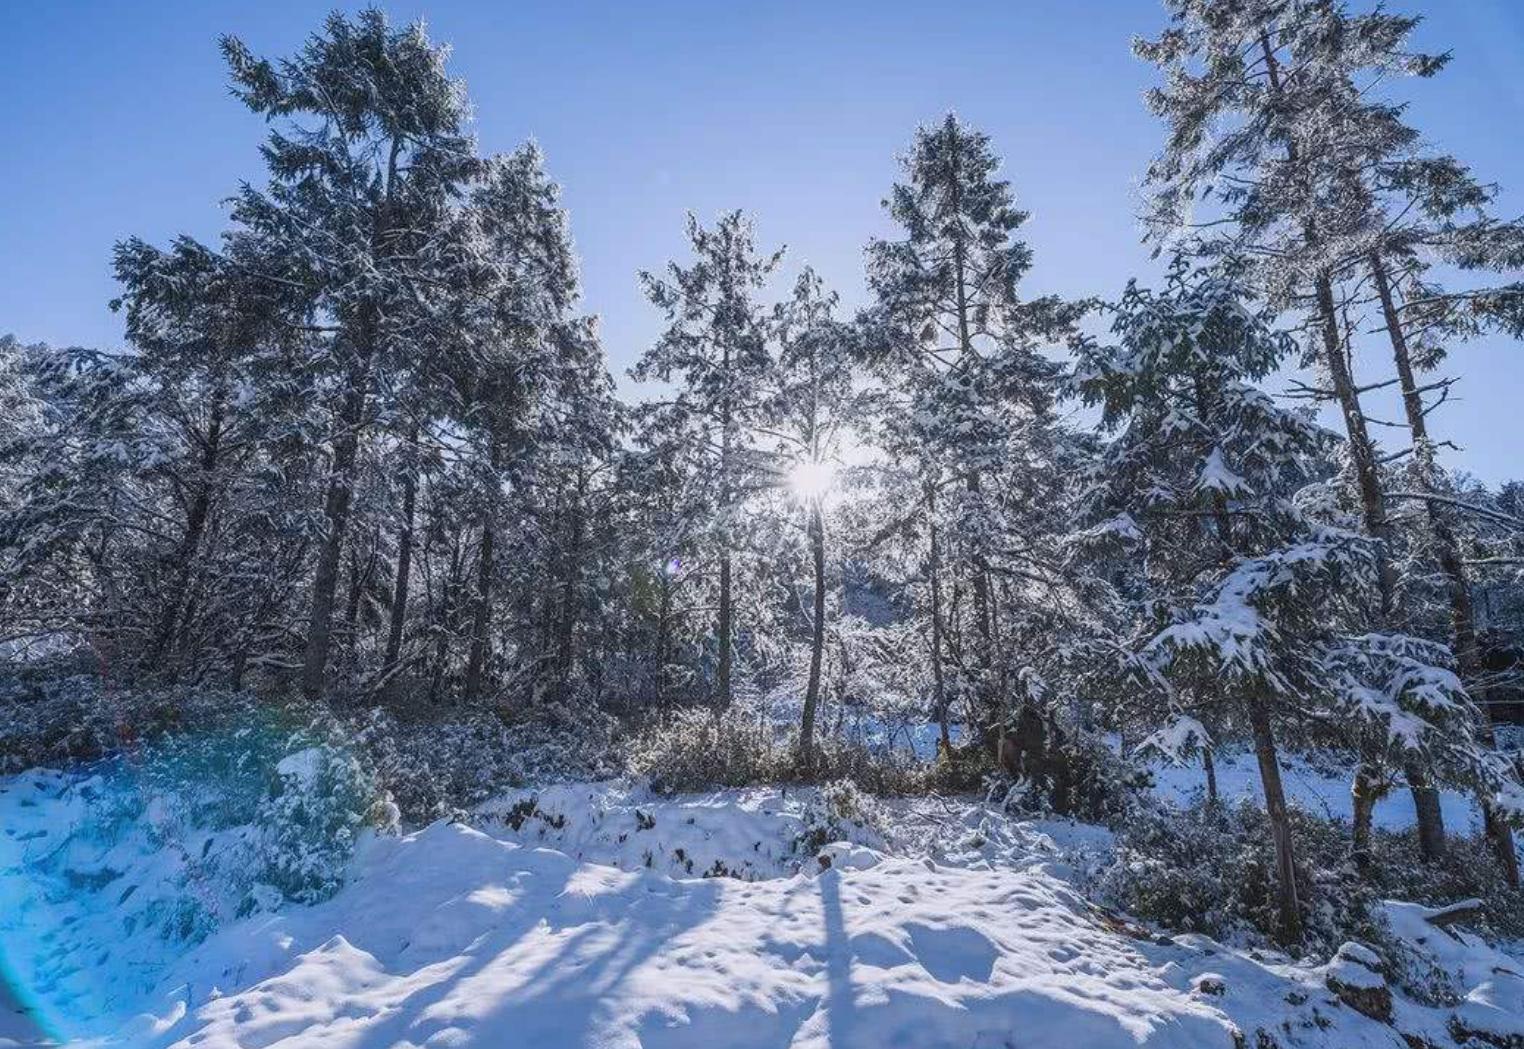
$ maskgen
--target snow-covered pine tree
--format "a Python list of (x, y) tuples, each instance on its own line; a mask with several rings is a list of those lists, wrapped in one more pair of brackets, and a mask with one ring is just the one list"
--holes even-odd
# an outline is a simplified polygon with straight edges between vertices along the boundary
[(411, 337), (414, 319), (443, 282), (435, 254), (450, 231), (450, 205), (480, 166), (465, 127), (469, 111), (462, 87), (445, 72), (446, 50), (430, 42), (420, 22), (396, 30), (379, 10), (368, 8), (353, 18), (335, 13), (295, 56), (278, 62), (257, 58), (234, 36), (221, 41), (237, 95), (250, 109), (279, 124), (263, 147), (270, 178), (264, 191), (246, 184), (233, 200), (233, 218), (261, 258), (285, 260), (285, 271), (270, 278), (291, 281), (305, 291), (308, 328), (315, 337), (311, 362), (333, 414), (327, 445), (331, 469), (324, 502), (324, 525), (313, 578), (302, 670), (302, 689), (310, 699), (322, 696), (334, 632), (335, 602), (362, 444), (375, 415), (372, 398), (422, 347)]
[(152, 443), (142, 439), (142, 397), (135, 373), (120, 357), (78, 348), (55, 350), (43, 345), (23, 346), (8, 342), (9, 373), (19, 380), (17, 404), (22, 409), (0, 458), (14, 487), (8, 491), (0, 524), (0, 607), (5, 641), (22, 652), (37, 644), (55, 648), (95, 642), (104, 659), (115, 656), (122, 584), (118, 575), (138, 558), (122, 544), (133, 536), (133, 476), (154, 459)]
[(135, 351), (129, 362), (142, 383), (143, 433), (157, 439), (153, 465), (141, 482), (166, 489), (153, 499), (177, 525), (173, 542), (150, 551), (157, 569), (139, 585), (155, 606), (152, 626), (144, 629), (137, 657), (144, 673), (172, 679), (201, 660), (192, 636), (214, 643), (238, 636), (233, 624), (247, 611), (249, 594), (240, 588), (236, 557), (244, 551), (232, 545), (245, 525), (250, 504), (273, 495), (255, 474), (269, 461), (269, 442), (294, 422), (282, 383), (292, 355), (302, 350), (305, 337), (289, 320), (301, 307), (289, 285), (264, 278), (271, 268), (258, 258), (222, 255), (184, 236), (164, 252), (134, 238), (117, 245), (114, 268), (123, 293), (112, 305), (124, 312), (127, 338)]
[[(1318, 522), (1297, 502), (1297, 494), (1318, 478), (1331, 438), (1308, 415), (1281, 407), (1255, 385), (1277, 369), (1293, 348), (1289, 337), (1273, 328), (1273, 314), (1255, 307), (1240, 266), (1226, 259), (1210, 270), (1192, 273), (1185, 258), (1175, 259), (1165, 291), (1157, 294), (1130, 285), (1116, 311), (1117, 347), (1087, 346), (1077, 362), (1072, 382), (1081, 396), (1103, 408), (1103, 425), (1116, 435), (1105, 451), (1090, 498), (1094, 526), (1128, 543), (1139, 580), (1134, 588), (1144, 686), (1157, 686), (1159, 728), (1148, 744), (1176, 756), (1211, 744), (1203, 724), (1246, 726), (1253, 742), (1275, 840), (1281, 937), (1295, 943), (1302, 927), (1295, 855), (1280, 772), (1278, 736), (1288, 731), (1344, 743), (1361, 756), (1419, 759), (1471, 781), (1496, 786), (1499, 769), (1470, 733), (1475, 712), (1439, 647), (1401, 634), (1367, 632), (1361, 624), (1360, 597), (1378, 588), (1376, 553), (1367, 537)], [(1369, 809), (1360, 817), (1368, 839)]]
[[(931, 617), (939, 712), (945, 712), (948, 693), (965, 685), (972, 696), (976, 735), (992, 750), (1011, 714), (1009, 703), (1023, 674), (1020, 629), (1030, 584), (1046, 588), (1058, 507), (1052, 407), (1058, 369), (1040, 350), (1068, 342), (1088, 304), (1066, 303), (1052, 296), (1023, 301), (1016, 288), (1032, 265), (1031, 251), (1015, 234), (1028, 216), (1016, 207), (1009, 182), (995, 177), (1000, 163), (987, 137), (951, 115), (918, 131), (902, 163), (906, 181), (895, 185), (885, 205), (903, 236), (869, 244), (869, 284), (875, 300), (868, 351), (896, 402), (886, 439), (892, 455), (918, 472), (923, 490), (918, 509), (928, 526)], [(951, 614), (965, 592), (971, 599), (970, 630), (960, 631)], [(947, 664), (960, 679), (949, 689)]]
[(701, 584), (701, 573), (689, 569), (697, 563), (710, 507), (699, 479), (707, 448), (697, 439), (674, 428), (681, 416), (669, 406), (647, 404), (633, 408), (633, 447), (618, 459), (616, 490), (621, 548), (626, 551), (625, 612), (629, 620), (628, 657), (640, 670), (631, 683), (636, 697), (660, 711), (669, 708), (685, 689), (696, 660), (687, 658), (698, 647), (700, 631), (692, 624), (691, 610), (699, 599), (691, 594)]
[(686, 230), (694, 258), (691, 266), (672, 261), (661, 276), (646, 271), (640, 275), (648, 297), (663, 314), (668, 327), (632, 370), (635, 380), (681, 383), (665, 412), (674, 437), (681, 437), (690, 445), (681, 458), (699, 470), (709, 514), (698, 558), (706, 571), (714, 564), (717, 614), (713, 698), (719, 708), (730, 705), (736, 640), (734, 570), (747, 492), (758, 487), (761, 462), (755, 449), (755, 428), (761, 420), (764, 381), (772, 363), (768, 350), (769, 314), (757, 298), (780, 261), (783, 253), (759, 254), (755, 247), (752, 223), (739, 211), (724, 213), (712, 227), (704, 227), (690, 214)]
[(813, 768), (815, 733), (827, 633), (827, 527), (826, 500), (839, 481), (843, 451), (861, 417), (867, 396), (854, 381), (858, 330), (834, 316), (839, 299), (808, 266), (796, 280), (792, 296), (777, 307), (774, 318), (777, 358), (769, 376), (770, 394), (764, 409), (767, 436), (778, 442), (776, 471), (780, 482), (805, 507), (811, 566), (810, 651), (801, 718), (799, 761), (807, 775)]
[[(1207, 252), (1235, 251), (1254, 261), (1255, 282), (1276, 306), (1296, 309), (1306, 317), (1307, 364), (1316, 364), (1323, 380), (1305, 392), (1337, 405), (1344, 422), (1351, 479), (1366, 532), (1380, 541), (1380, 601), (1372, 616), (1379, 629), (1404, 628), (1414, 612), (1397, 571), (1402, 538), (1391, 513), (1385, 464), (1402, 454), (1386, 455), (1374, 440), (1364, 398), (1388, 382), (1361, 383), (1354, 370), (1354, 342), (1370, 304), (1371, 259), (1380, 254), (1389, 223), (1402, 226), (1405, 209), (1388, 211), (1382, 207), (1380, 183), (1387, 178), (1411, 186), (1424, 166), (1396, 175), (1391, 162), (1415, 142), (1401, 120), (1402, 110), (1370, 89), (1385, 78), (1401, 74), (1433, 75), (1445, 59), (1407, 51), (1406, 40), (1415, 20), (1380, 10), (1356, 15), (1332, 0), (1170, 0), (1172, 25), (1155, 40), (1137, 42), (1138, 52), (1165, 69), (1165, 85), (1149, 93), (1150, 105), (1170, 126), (1167, 147), (1149, 169), (1151, 233), (1162, 241), (1186, 232)], [(1432, 859), (1443, 850), (1443, 821), (1429, 770), (1410, 762), (1405, 770), (1414, 798), (1423, 849)], [(1378, 769), (1361, 768), (1357, 781), (1381, 779)], [(1458, 190), (1452, 169), (1439, 180)]]
[(560, 481), (557, 459), (563, 452), (574, 459), (607, 447), (612, 425), (609, 380), (591, 320), (575, 314), (579, 292), (574, 250), (557, 186), (547, 177), (540, 149), (530, 144), (509, 155), (491, 159), (482, 166), (455, 228), (449, 277), (451, 302), (444, 368), (458, 395), (453, 424), (469, 448), (476, 480), (477, 560), (464, 691), (468, 699), (479, 695), (484, 685), (492, 639), (493, 598), (501, 568), (495, 555), (501, 530), (512, 522), (522, 523), (539, 510), (537, 487)]

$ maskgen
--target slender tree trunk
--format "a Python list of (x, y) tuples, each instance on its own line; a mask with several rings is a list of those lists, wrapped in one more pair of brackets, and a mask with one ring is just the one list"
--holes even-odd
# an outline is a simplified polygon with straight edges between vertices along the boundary
[[(1390, 559), (1391, 530), (1386, 511), (1378, 464), (1348, 359), (1345, 355), (1340, 336), (1331, 275), (1324, 270), (1315, 279), (1317, 318), (1322, 338), (1325, 359), (1345, 426), (1368, 532), (1378, 541), (1377, 565), (1382, 621), (1390, 620), (1394, 610), (1396, 582)], [(1424, 796), (1424, 787), (1412, 786), (1415, 808), (1420, 825), (1429, 820), (1427, 841), (1443, 840), (1443, 828), (1441, 820), (1436, 840), (1434, 820), (1440, 819), (1437, 801)], [(1278, 94), (1282, 90), (1280, 70), (1268, 32), (1264, 31), (1260, 38), (1271, 89)], [(1407, 771), (1410, 784), (1427, 782), (1422, 772), (1409, 767)], [(1295, 145), (1289, 145), (1287, 158), (1294, 163), (1298, 160)], [(1315, 230), (1309, 227), (1306, 235), (1309, 245), (1317, 241)]]
[[(1324, 272), (1316, 278), (1318, 311), (1327, 367), (1344, 420), (1367, 530), (1378, 541), (1377, 562), (1382, 621), (1390, 621), (1395, 609), (1395, 576), (1391, 564), (1392, 528), (1387, 514), (1375, 451), (1338, 328), (1331, 278)], [(1443, 853), (1444, 827), (1437, 795), (1419, 761), (1410, 758), (1404, 768), (1414, 800), (1422, 854), (1427, 859), (1436, 859)]]
[[(363, 305), (357, 331), (356, 358), (340, 414), (338, 434), (334, 442), (333, 462), (325, 502), (325, 534), (316, 565), (302, 675), (303, 694), (310, 702), (322, 699), (332, 638), (334, 604), (353, 493), (355, 467), (371, 377), (371, 360), (376, 347), (380, 316), (379, 305), (373, 301)], [(377, 262), (388, 238), (396, 190), (398, 164), (403, 146), (401, 138), (392, 137), (382, 207), (372, 220), (370, 252)]]
[(941, 562), (936, 515), (934, 489), (928, 484), (926, 496), (929, 530), (929, 567), (932, 629), (931, 658), (934, 686), (934, 699), (940, 735), (939, 746), (941, 754), (951, 757), (948, 702), (943, 664), (944, 632), (941, 586)]
[(364, 585), (364, 574), (359, 558), (358, 543), (351, 543), (349, 550), (349, 582), (347, 602), (345, 607), (344, 626), (345, 634), (351, 639), (349, 644), (354, 645), (360, 600)]
[[(987, 559), (981, 543), (975, 542), (972, 551), (972, 579), (975, 625), (978, 637), (979, 701), (984, 741), (992, 754), (997, 754), (1001, 735), (1002, 699), (995, 688), (992, 678), (995, 658)], [(953, 258), (955, 289), (955, 305), (961, 362), (972, 367), (976, 357), (973, 345), (966, 268), (966, 248), (959, 224), (953, 239)], [(953, 166), (951, 177), (951, 209), (955, 215), (961, 215), (961, 175), (957, 165), (958, 145), (955, 137), (948, 150)], [(976, 469), (969, 472), (966, 482), (968, 492), (978, 500), (982, 485), (980, 472)]]
[(1333, 391), (1343, 418), (1367, 531), (1381, 544), (1378, 554), (1378, 572), (1383, 618), (1390, 618), (1394, 610), (1395, 578), (1390, 561), (1392, 530), (1387, 514), (1377, 459), (1339, 329), (1331, 277), (1325, 271), (1316, 278), (1318, 317), (1324, 348), (1324, 359), (1333, 384)]
[(400, 655), (406, 618), (413, 549), (416, 499), (419, 476), (418, 451), (419, 428), (416, 421), (410, 433), (403, 474), (402, 526), (398, 538), (397, 568), (390, 614), (389, 634), (383, 663), (389, 667), (396, 663)]
[(655, 703), (658, 710), (664, 709), (666, 702), (666, 669), (669, 661), (670, 625), (672, 598), (672, 583), (664, 574), (661, 585), (661, 597), (658, 614), (657, 633), (655, 647), (656, 660)]
[(429, 704), (438, 703), (449, 655), (450, 637), (454, 627), (456, 595), (460, 582), (460, 552), (458, 546), (451, 551), (449, 573), (442, 583), (440, 603), (435, 620), (435, 640), (429, 691)]
[(1254, 696), (1249, 699), (1248, 712), (1273, 840), (1277, 875), (1277, 901), (1280, 941), (1286, 945), (1294, 945), (1301, 940), (1302, 931), (1296, 879), (1294, 850), (1289, 816), (1269, 713), (1260, 697)]
[(556, 662), (558, 695), (564, 699), (569, 693), (573, 663), (576, 626), (579, 618), (577, 583), (581, 559), (585, 520), (583, 497), (586, 482), (585, 475), (579, 470), (577, 484), (569, 514), (569, 534), (564, 561)]
[(1202, 750), (1202, 763), (1206, 780), (1207, 800), (1209, 806), (1215, 808), (1219, 802), (1219, 795), (1213, 753), (1211, 746), (1204, 746)]
[(1358, 870), (1364, 873), (1370, 870), (1372, 858), (1373, 809), (1385, 790), (1384, 778), (1376, 764), (1363, 760), (1357, 767), (1352, 787), (1352, 812), (1353, 840), (1352, 857)]
[[(1462, 679), (1475, 694), (1482, 717), (1482, 737), (1491, 746), (1492, 730), (1477, 638), (1471, 588), (1458, 542), (1443, 511), (1435, 503), (1424, 501), (1425, 508), (1440, 567), (1446, 579), (1451, 616), (1453, 648)], [(1371, 253), (1370, 264), (1396, 366), (1406, 416), (1421, 474), (1421, 485), (1431, 491), (1434, 447), (1429, 435), (1423, 399), (1416, 382), (1407, 340), (1384, 261), (1379, 253)], [(1480, 799), (1486, 833), (1510, 886), (1518, 889), (1520, 881), (1518, 860), (1511, 829), (1486, 797)]]
[(186, 529), (177, 547), (173, 562), (175, 579), (148, 651), (145, 665), (152, 669), (167, 652), (188, 593), (202, 539), (210, 512), (213, 488), (213, 476), (218, 464), (225, 412), (225, 393), (219, 388), (214, 392), (210, 412), (206, 442), (199, 463), (199, 476), (195, 492), (187, 512)]
[(494, 567), (494, 526), (489, 518), (484, 517), (478, 560), (476, 590), (473, 600), (471, 642), (463, 691), (465, 700), (474, 700), (480, 696), (488, 652), (488, 632), (491, 609), (492, 578)]
[(1438, 792), (1433, 786), (1421, 762), (1411, 760), (1405, 763), (1404, 771), (1414, 799), (1417, 829), (1421, 856), (1432, 863), (1442, 858), (1445, 850), (1445, 830)]
[(302, 676), (303, 694), (310, 701), (322, 700), (332, 636), (334, 605), (352, 499), (355, 467), (367, 394), (369, 372), (368, 358), (363, 358), (349, 385), (340, 413), (338, 434), (334, 442), (333, 460), (325, 502), (325, 530), (315, 571)]
[(471, 642), (463, 691), (465, 700), (474, 700), (480, 696), (484, 679), (486, 663), (490, 652), (490, 621), (492, 609), (497, 493), (501, 468), (502, 449), (498, 434), (492, 433), (488, 440), (488, 460), (493, 488), (493, 497), (488, 499), (481, 516), (481, 540), (478, 552), (477, 578), (472, 610)]
[[(728, 394), (722, 402), (721, 503), (724, 525), (719, 568), (719, 601), (717, 629), (719, 646), (716, 679), (716, 709), (725, 709), (730, 706), (732, 695), (732, 673), (734, 620), (732, 582), (731, 522), (733, 437), (731, 432), (732, 408)], [(727, 344), (724, 356), (724, 368), (727, 381), (729, 380), (730, 352)]]
[(826, 621), (826, 578), (824, 524), (820, 500), (818, 496), (811, 499), (809, 528), (813, 560), (814, 579), (812, 641), (809, 674), (803, 709), (801, 732), (801, 759), (804, 771), (808, 775), (814, 769), (814, 729), (820, 689)]

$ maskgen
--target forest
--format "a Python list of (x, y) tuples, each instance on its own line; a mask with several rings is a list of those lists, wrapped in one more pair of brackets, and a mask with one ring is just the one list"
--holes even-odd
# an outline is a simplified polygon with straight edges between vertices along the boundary
[[(1137, 117), (1156, 129), (1156, 157), (1138, 176), (1138, 228), (1161, 273), (1077, 298), (1031, 293), (1044, 261), (1025, 241), (1020, 165), (956, 112), (908, 118), (882, 202), (887, 236), (861, 236), (867, 302), (849, 307), (824, 276), (767, 239), (767, 215), (689, 213), (685, 252), (636, 276), (661, 332), (617, 378), (579, 284), (579, 257), (551, 157), (532, 141), (501, 155), (478, 149), (475, 109), (442, 41), (377, 9), (328, 16), (292, 54), (264, 56), (233, 35), (220, 40), (231, 99), (265, 122), (260, 179), (226, 187), (225, 229), (215, 241), (145, 234), (108, 245), (124, 346), (92, 349), (0, 338), (0, 965), (33, 1044), (296, 1046), (1524, 1046), (1524, 910), (1516, 833), (1524, 828), (1524, 481), (1479, 481), (1450, 429), (1470, 384), (1469, 342), (1524, 337), (1524, 219), (1505, 213), (1493, 177), (1436, 146), (1445, 128), (1415, 126), (1406, 98), (1466, 65), (1413, 47), (1416, 15), (1347, 0), (1168, 0), (1139, 7), (1133, 54), (1157, 73)], [(827, 946), (787, 948), (796, 895), (815, 901)], [(737, 954), (709, 964), (680, 953), (684, 940)], [(479, 955), (423, 995), (425, 973)], [(1050, 960), (1048, 937), (1101, 975)]]

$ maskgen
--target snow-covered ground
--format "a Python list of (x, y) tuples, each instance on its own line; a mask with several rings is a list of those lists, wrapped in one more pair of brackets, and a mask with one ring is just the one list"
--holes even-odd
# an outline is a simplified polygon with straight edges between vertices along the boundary
[[(109, 1045), (211, 1049), (527, 1047), (986, 1047), (1228, 1047), (1264, 1028), (1286, 1046), (1404, 1046), (1396, 1031), (1341, 1004), (1327, 985), (1331, 973), (1370, 983), (1357, 951), (1329, 968), (1239, 952), (1197, 936), (1166, 940), (1088, 903), (1070, 884), (1073, 868), (1110, 843), (1104, 830), (1060, 822), (1013, 822), (968, 799), (866, 804), (863, 824), (853, 821), (859, 798), (760, 789), (667, 799), (621, 784), (569, 785), (502, 796), (459, 823), (439, 822), (408, 835), (366, 837), (342, 889), (326, 903), (231, 918), (196, 947), (171, 948), (132, 898), (162, 889), (167, 853), (133, 837), (98, 844), (111, 863), (92, 863), (88, 843), (63, 840), (82, 815), (66, 777), (32, 773), (7, 782), (0, 796), (0, 888), (8, 968), (53, 1034)], [(1440, 937), (1446, 967), (1460, 973), (1471, 996), (1459, 1006), (1477, 1028), (1505, 1029), (1522, 999), (1517, 963), (1427, 926), (1412, 908), (1397, 914), (1419, 936)], [(1397, 1002), (1407, 1029), (1445, 1033), (1452, 1011)], [(43, 879), (30, 859), (62, 847), (78, 860)]]
[[(1349, 769), (1332, 761), (1322, 764), (1299, 755), (1282, 755), (1282, 777), (1289, 801), (1309, 811), (1328, 818), (1349, 821), (1352, 817), (1351, 775)], [(1244, 798), (1263, 803), (1262, 785), (1254, 755), (1242, 749), (1218, 754), (1215, 764), (1219, 795), (1230, 802)], [(1183, 807), (1204, 793), (1204, 776), (1199, 764), (1176, 765), (1160, 762), (1151, 768), (1157, 795)], [(1474, 834), (1480, 831), (1481, 815), (1473, 797), (1453, 790), (1440, 791), (1441, 806), (1447, 829)], [(1372, 815), (1376, 826), (1397, 831), (1414, 825), (1413, 799), (1407, 790), (1395, 788), (1379, 800)]]

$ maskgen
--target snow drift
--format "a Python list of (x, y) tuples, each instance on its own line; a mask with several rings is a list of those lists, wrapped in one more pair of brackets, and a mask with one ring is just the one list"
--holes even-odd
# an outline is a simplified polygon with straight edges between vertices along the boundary
[[(1066, 823), (1015, 823), (968, 801), (876, 803), (842, 792), (756, 790), (667, 799), (615, 785), (574, 785), (506, 795), (461, 822), (439, 822), (406, 836), (364, 836), (338, 894), (313, 906), (289, 905), (231, 920), (189, 951), (166, 951), (156, 929), (112, 927), (117, 887), (74, 888), (71, 920), (60, 923), (57, 900), (16, 862), (45, 839), (16, 840), (46, 825), (67, 825), (53, 778), (14, 780), (0, 799), (8, 834), (4, 877), (8, 945), (22, 927), (56, 926), (24, 968), (37, 982), (26, 989), (60, 1034), (119, 1046), (255, 1049), (507, 1046), (675, 1049), (682, 1047), (1087, 1047), (1404, 1046), (1396, 1025), (1448, 1040), (1454, 1030), (1502, 1032), (1517, 1024), (1518, 965), (1469, 938), (1426, 923), (1420, 908), (1397, 909), (1393, 927), (1463, 984), (1464, 997), (1449, 1009), (1394, 997), (1393, 1016), (1373, 1019), (1349, 1004), (1363, 986), (1387, 996), (1386, 961), (1353, 944), (1326, 967), (1234, 950), (1200, 936), (1162, 937), (1086, 901), (1069, 882), (1072, 866), (1108, 844), (1105, 831)], [(117, 993), (85, 1001), (76, 994), (81, 971)], [(127, 972), (152, 968), (151, 986), (132, 996)]]

